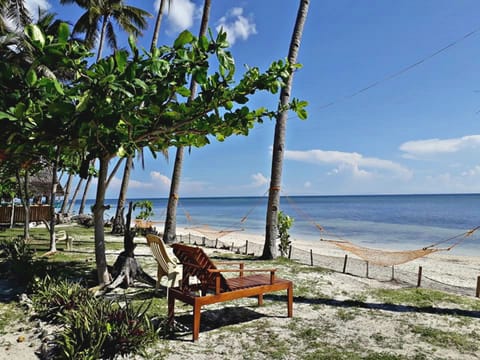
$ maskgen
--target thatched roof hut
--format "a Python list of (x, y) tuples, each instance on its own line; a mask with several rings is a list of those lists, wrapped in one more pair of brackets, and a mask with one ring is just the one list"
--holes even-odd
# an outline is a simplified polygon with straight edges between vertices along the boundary
[[(49, 197), (51, 192), (51, 187), (53, 172), (52, 166), (46, 166), (36, 174), (30, 177), (29, 187), (30, 193), (34, 196), (42, 196)], [(64, 192), (63, 188), (59, 182), (57, 185), (57, 190), (54, 196), (63, 196)]]

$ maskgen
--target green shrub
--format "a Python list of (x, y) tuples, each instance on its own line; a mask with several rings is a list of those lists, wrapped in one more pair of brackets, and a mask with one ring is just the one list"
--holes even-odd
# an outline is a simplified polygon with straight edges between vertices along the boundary
[(78, 310), (68, 312), (62, 315), (64, 330), (59, 339), (58, 344), (62, 352), (61, 357), (67, 359), (96, 359), (100, 358), (111, 359), (118, 355), (124, 355), (141, 351), (149, 343), (155, 339), (156, 334), (151, 323), (145, 314), (148, 306), (142, 307), (136, 310), (128, 303), (122, 308), (118, 302), (92, 299), (82, 304)]
[(60, 322), (60, 316), (66, 314), (67, 312), (79, 309), (82, 303), (90, 301), (94, 298), (93, 294), (80, 284), (66, 280), (53, 280), (47, 275), (43, 280), (36, 280), (33, 286), (33, 292), (32, 299), (34, 307), (39, 317), (49, 322), (57, 323)]
[(0, 241), (0, 253), (4, 260), (2, 272), (7, 276), (11, 276), (22, 284), (27, 284), (32, 281), (37, 267), (37, 263), (41, 262), (34, 259), (35, 252), (28, 242), (20, 238), (18, 239), (6, 239)]
[(279, 244), (279, 249), (281, 256), (285, 257), (288, 253), (291, 242), (290, 240), (290, 236), (288, 232), (292, 225), (293, 225), (294, 219), (287, 215), (285, 215), (282, 211), (278, 211), (278, 230), (280, 243)]
[(35, 283), (32, 299), (34, 307), (39, 317), (47, 321), (62, 324), (63, 328), (56, 341), (57, 347), (56, 355), (62, 359), (112, 359), (116, 356), (134, 353), (142, 350), (144, 346), (155, 339), (156, 333), (146, 314), (151, 303), (145, 303), (135, 310), (127, 300), (126, 305), (122, 306), (116, 301), (108, 301), (102, 298), (98, 298), (80, 284), (63, 280), (55, 280), (48, 277)]

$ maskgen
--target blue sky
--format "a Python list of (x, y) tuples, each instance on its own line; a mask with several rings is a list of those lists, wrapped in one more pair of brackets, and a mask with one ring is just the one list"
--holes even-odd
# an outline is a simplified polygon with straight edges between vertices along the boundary
[[(480, 3), (475, 0), (312, 0), (310, 6), (298, 60), (304, 67), (295, 74), (292, 96), (309, 102), (307, 120), (303, 122), (290, 113), (288, 123), (282, 190), (285, 195), (397, 194), (412, 193), (461, 193), (480, 192), (480, 30)], [(180, 192), (181, 197), (264, 195), (268, 189), (274, 128), (274, 121), (267, 121), (254, 128), (248, 137), (232, 137), (221, 143), (213, 140), (211, 145), (186, 153)], [(227, 30), (239, 74), (244, 65), (257, 66), (264, 70), (273, 61), (286, 58), (299, 1), (287, 0), (213, 0), (209, 26), (214, 30), (220, 26)], [(133, 172), (128, 197), (167, 197), (175, 154), (172, 148), (169, 162), (160, 156), (155, 160), (147, 156), (145, 169), (138, 164)], [(203, 1), (173, 0), (173, 5), (163, 22), (159, 44), (171, 44), (178, 33), (187, 28), (197, 35)], [(73, 22), (81, 12), (76, 6), (59, 6), (57, 1), (43, 1), (42, 5)], [(277, 107), (278, 95), (264, 96), (252, 98), (251, 106)], [(150, 1), (125, 1), (131, 5), (141, 7), (153, 14), (157, 10)], [(107, 196), (117, 198), (121, 172), (110, 186)], [(144, 47), (149, 47), (154, 18), (141, 41)], [(365, 91), (359, 91), (373, 84), (377, 84)]]

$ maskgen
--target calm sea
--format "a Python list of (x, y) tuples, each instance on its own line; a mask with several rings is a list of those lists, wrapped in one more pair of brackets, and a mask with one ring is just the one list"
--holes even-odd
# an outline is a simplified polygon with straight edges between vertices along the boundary
[[(363, 246), (390, 249), (415, 249), (448, 239), (480, 225), (480, 194), (455, 194), (453, 195), (409, 195), (345, 196), (298, 196), (281, 198), (281, 208), (283, 212), (294, 218), (294, 224), (290, 231), (293, 240), (297, 239), (317, 241), (321, 238), (349, 240)], [(252, 233), (264, 234), (267, 197), (222, 197), (220, 198), (184, 198), (180, 199), (177, 217), (177, 226), (192, 227), (207, 224), (215, 230), (243, 230)], [(453, 250), (451, 254), (472, 255), (480, 255), (480, 229), (477, 235), (468, 238)], [(154, 205), (153, 221), (164, 221), (167, 199), (150, 199)], [(105, 202), (113, 207), (106, 212), (106, 218), (114, 216), (116, 201), (111, 199)], [(322, 233), (315, 227), (316, 223), (326, 230)]]

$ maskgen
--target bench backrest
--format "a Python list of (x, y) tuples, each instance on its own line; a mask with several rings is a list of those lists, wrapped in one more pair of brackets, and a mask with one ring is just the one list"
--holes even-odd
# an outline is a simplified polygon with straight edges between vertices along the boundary
[[(216, 280), (217, 276), (220, 276), (221, 287), (224, 292), (229, 290), (225, 278), (219, 273), (212, 273), (208, 271), (217, 269), (215, 265), (201, 248), (189, 246), (177, 243), (172, 245), (174, 253), (183, 266), (183, 277), (186, 283), (189, 276), (195, 276), (200, 281), (202, 290), (206, 291), (209, 290), (215, 290)], [(187, 287), (188, 287), (188, 284), (182, 284)]]

